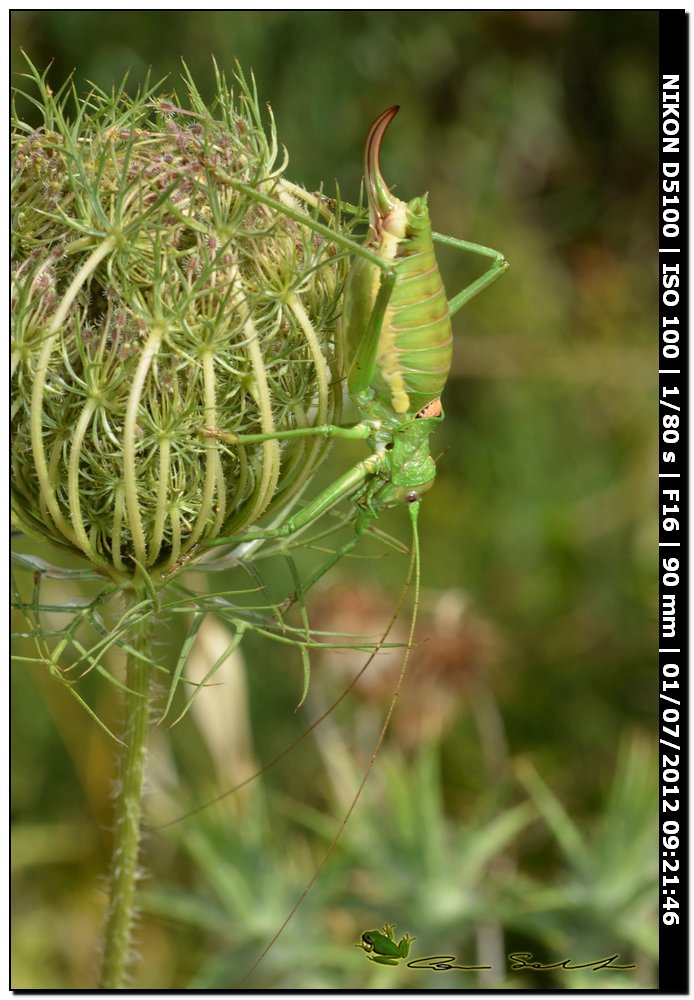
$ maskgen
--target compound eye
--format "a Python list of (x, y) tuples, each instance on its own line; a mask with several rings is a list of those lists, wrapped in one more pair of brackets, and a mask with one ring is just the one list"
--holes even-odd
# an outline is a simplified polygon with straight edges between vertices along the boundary
[(412, 504), (418, 502), (421, 498), (420, 494), (414, 490), (407, 493), (406, 498), (406, 503)]

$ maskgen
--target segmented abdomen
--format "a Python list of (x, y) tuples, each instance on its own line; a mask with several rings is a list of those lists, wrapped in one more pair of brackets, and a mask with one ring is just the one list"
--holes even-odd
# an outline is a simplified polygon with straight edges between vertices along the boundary
[(372, 386), (378, 398), (397, 413), (415, 415), (426, 405), (441, 395), (449, 374), (452, 355), (452, 333), (446, 296), (436, 261), (430, 234), (400, 241), (395, 263), (397, 279), (384, 319), (377, 356), (377, 372)]

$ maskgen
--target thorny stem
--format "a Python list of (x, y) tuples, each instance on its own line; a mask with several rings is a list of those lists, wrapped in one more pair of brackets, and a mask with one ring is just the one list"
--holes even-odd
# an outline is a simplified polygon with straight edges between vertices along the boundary
[[(130, 643), (132, 650), (128, 655), (126, 683), (127, 687), (124, 728), (124, 746), (121, 757), (115, 808), (115, 829), (109, 885), (109, 901), (100, 989), (124, 989), (128, 965), (131, 955), (132, 930), (135, 914), (134, 902), (140, 837), (142, 793), (149, 715), (149, 689), (152, 666), (150, 656), (153, 616), (145, 613), (137, 622)], [(144, 594), (136, 594), (132, 606), (139, 604)]]

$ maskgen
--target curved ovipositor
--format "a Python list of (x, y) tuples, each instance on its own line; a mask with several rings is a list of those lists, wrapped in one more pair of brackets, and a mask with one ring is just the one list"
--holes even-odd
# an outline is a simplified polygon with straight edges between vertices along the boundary
[(383, 273), (368, 261), (355, 257), (346, 289), (344, 314), (347, 343), (353, 359), (349, 377), (350, 391), (368, 394), (400, 422), (408, 416), (415, 417), (440, 397), (449, 374), (452, 356), (452, 333), (447, 301), (435, 256), (426, 195), (404, 202), (392, 193), (383, 178), (380, 165), (380, 151), (383, 138), (399, 107), (393, 106), (379, 116), (372, 125), (366, 139), (364, 166), (370, 225), (367, 247), (394, 268), (396, 280), (380, 324), (375, 328), (372, 315)]

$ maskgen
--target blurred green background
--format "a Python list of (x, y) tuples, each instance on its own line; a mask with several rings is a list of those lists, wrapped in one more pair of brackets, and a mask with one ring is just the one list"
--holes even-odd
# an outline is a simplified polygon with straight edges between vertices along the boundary
[[(336, 852), (291, 924), (248, 985), (278, 988), (650, 988), (657, 983), (655, 697), (655, 424), (656, 220), (658, 23), (654, 12), (336, 12), (20, 11), (12, 14), (14, 72), (22, 72), (21, 47), (57, 87), (73, 69), (78, 89), (129, 79), (170, 76), (174, 88), (183, 57), (205, 96), (213, 92), (211, 56), (230, 71), (236, 58), (255, 73), (261, 100), (270, 102), (291, 161), (287, 176), (310, 189), (338, 185), (347, 201), (358, 197), (365, 130), (379, 112), (397, 102), (402, 108), (383, 145), (383, 173), (403, 199), (428, 190), (434, 229), (503, 250), (511, 272), (456, 316), (454, 368), (444, 396), (446, 423), (436, 437), (438, 479), (422, 508), (423, 599), (417, 646), (393, 730)], [(241, 797), (146, 838), (135, 988), (229, 988), (257, 956), (305, 886), (363, 774), (395, 681), (385, 665), (382, 680), (331, 715), (320, 743), (310, 739)], [(14, 885), (13, 988), (88, 989), (94, 983), (109, 841), (111, 750), (108, 740), (44, 670), (17, 666), (13, 678)], [(148, 806), (154, 826), (232, 785), (252, 757), (264, 762), (300, 733), (306, 718), (338, 693), (345, 662), (316, 663), (309, 708), (294, 714), (301, 683), (299, 658), (253, 641), (195, 717), (153, 736)], [(385, 558), (342, 561), (307, 608), (315, 626), (379, 633), (395, 608), (407, 561), (392, 550)], [(352, 946), (363, 932), (387, 921), (417, 937), (410, 957), (446, 953), (490, 971), (439, 973), (378, 967)], [(619, 952), (629, 971), (509, 972), (511, 951), (532, 952), (538, 961), (589, 962)], [(438, 255), (449, 296), (480, 272), (479, 261), (447, 250)], [(316, 481), (323, 486), (361, 456), (363, 448), (336, 444)], [(113, 687), (90, 676), (83, 691), (104, 718), (118, 719)], [(392, 511), (382, 527), (408, 543), (407, 517)]]

